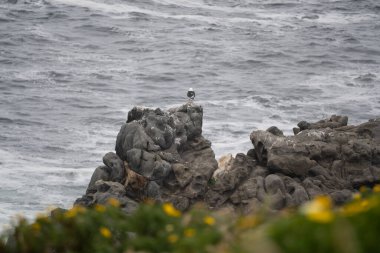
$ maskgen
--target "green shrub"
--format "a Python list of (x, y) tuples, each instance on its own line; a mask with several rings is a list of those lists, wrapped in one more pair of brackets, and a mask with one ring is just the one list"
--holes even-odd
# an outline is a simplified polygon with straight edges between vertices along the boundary
[(172, 252), (179, 253), (226, 252), (309, 253), (373, 253), (380, 252), (379, 242), (380, 234), (380, 186), (375, 186), (372, 190), (363, 188), (362, 193), (355, 194), (353, 200), (341, 207), (334, 207), (328, 197), (320, 196), (296, 209), (283, 211), (276, 213), (263, 210), (258, 213), (246, 216), (237, 216), (231, 213), (212, 213), (203, 208), (195, 207), (188, 212), (182, 213), (168, 203), (161, 205), (149, 203), (140, 205), (137, 211), (130, 215), (126, 214), (118, 207), (119, 203), (112, 198), (107, 206), (98, 205), (93, 208), (87, 209), (77, 206), (67, 211), (56, 210), (51, 216), (39, 216), (31, 223), (21, 217), (9, 235), (3, 234), (0, 240), (0, 253), (95, 253)]
[(19, 253), (34, 253), (51, 252), (58, 253), (62, 252), (69, 253), (79, 252), (92, 253), (124, 252), (127, 250), (149, 252), (205, 252), (208, 246), (218, 243), (221, 238), (221, 234), (215, 225), (215, 219), (202, 210), (196, 210), (184, 215), (168, 203), (162, 205), (152, 204), (141, 205), (137, 211), (131, 215), (127, 215), (119, 208), (116, 200), (111, 200), (108, 206), (98, 205), (90, 209), (76, 206), (65, 212), (56, 212), (51, 216), (40, 216), (31, 224), (24, 219), (20, 219), (8, 241), (7, 245), (0, 243), (0, 252)]

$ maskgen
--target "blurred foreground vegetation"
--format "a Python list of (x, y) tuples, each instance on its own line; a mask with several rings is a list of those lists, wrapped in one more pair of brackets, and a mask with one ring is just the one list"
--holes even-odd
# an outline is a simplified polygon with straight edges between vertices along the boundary
[(131, 215), (126, 215), (119, 207), (118, 201), (111, 199), (106, 206), (98, 205), (90, 209), (77, 206), (67, 211), (57, 209), (50, 215), (40, 215), (31, 223), (21, 217), (10, 231), (4, 231), (0, 241), (0, 253), (11, 253), (79, 253), (83, 252), (100, 253), (122, 252), (126, 253), (141, 252), (176, 252), (180, 253), (225, 252), (303, 253), (333, 253), (337, 252), (348, 253), (370, 253), (380, 252), (380, 185), (376, 185), (373, 189), (364, 188), (353, 196), (353, 201), (340, 207), (334, 207), (329, 197), (319, 196), (295, 210), (286, 210), (276, 213), (263, 210), (249, 216), (241, 216), (227, 212), (211, 212), (197, 206), (187, 213), (182, 213), (168, 203), (160, 205), (151, 203), (142, 204), (137, 211)]

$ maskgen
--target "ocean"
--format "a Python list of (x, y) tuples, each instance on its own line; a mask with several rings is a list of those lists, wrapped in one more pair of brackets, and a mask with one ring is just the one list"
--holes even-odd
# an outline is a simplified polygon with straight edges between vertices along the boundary
[(77, 197), (84, 193), (94, 168), (102, 164), (102, 155), (114, 149), (117, 133), (127, 117), (127, 112), (136, 105), (167, 109), (187, 102), (186, 93), (191, 86), (196, 92), (195, 102), (204, 107), (203, 135), (211, 141), (217, 158), (228, 153), (247, 152), (252, 146), (248, 136), (253, 130), (262, 129), (275, 125), (289, 135), (300, 120), (314, 121), (336, 114), (348, 115), (350, 124), (357, 124), (380, 116), (380, 2), (376, 0), (108, 0), (0, 0), (0, 179), (0, 225), (8, 224), (19, 214), (31, 217), (51, 206), (69, 208)]

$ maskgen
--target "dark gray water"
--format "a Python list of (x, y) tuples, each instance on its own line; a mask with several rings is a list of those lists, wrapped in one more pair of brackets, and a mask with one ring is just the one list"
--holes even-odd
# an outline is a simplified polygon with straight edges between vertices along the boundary
[(192, 86), (197, 93), (196, 101), (204, 106), (204, 135), (211, 140), (217, 156), (227, 153), (245, 152), (250, 148), (249, 133), (255, 129), (264, 129), (275, 124), (289, 134), (299, 120), (316, 120), (331, 114), (348, 114), (350, 124), (363, 122), (380, 115), (380, 2), (376, 0), (287, 0), (62, 0), (0, 0), (0, 173), (2, 181), (0, 185), (0, 224), (8, 222), (10, 217), (21, 211), (30, 216), (50, 205), (69, 207), (75, 199), (83, 193), (94, 168), (101, 164), (102, 155), (113, 149), (117, 133), (129, 110), (135, 105), (168, 108), (184, 103), (187, 89)]

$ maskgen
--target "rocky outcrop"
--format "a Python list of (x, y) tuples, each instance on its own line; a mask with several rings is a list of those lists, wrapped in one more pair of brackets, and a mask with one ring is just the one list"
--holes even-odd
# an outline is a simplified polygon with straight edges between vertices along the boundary
[(148, 199), (153, 199), (157, 201), (172, 202), (179, 209), (184, 210), (204, 196), (209, 180), (218, 166), (210, 142), (202, 136), (203, 109), (191, 101), (179, 107), (171, 109), (166, 112), (159, 109), (136, 107), (129, 112), (127, 122), (122, 125), (116, 140), (115, 153), (107, 153), (103, 159), (104, 165), (97, 168), (92, 177), (85, 195), (75, 203), (88, 206), (98, 203), (104, 203), (109, 198), (116, 198), (122, 203), (123, 207), (132, 210), (136, 203)]
[(254, 148), (245, 153), (240, 153), (235, 156), (229, 155), (222, 157), (217, 164), (210, 142), (202, 136), (203, 108), (191, 101), (181, 106), (165, 111), (157, 109), (135, 107), (129, 112), (127, 121), (121, 128), (116, 140), (115, 153), (107, 153), (103, 159), (104, 165), (99, 167), (94, 171), (85, 195), (75, 203), (87, 206), (106, 203), (109, 198), (117, 198), (126, 212), (132, 212), (141, 201), (152, 199), (159, 202), (172, 202), (179, 210), (185, 210), (197, 202), (202, 202), (212, 209), (227, 208), (247, 213), (265, 205), (275, 210), (279, 210), (283, 208), (297, 206), (315, 196), (323, 194), (328, 195), (338, 204), (348, 201), (361, 185), (370, 185), (380, 182), (380, 118), (357, 126), (347, 126), (348, 118), (344, 116), (333, 116), (329, 119), (311, 123), (302, 120), (294, 130), (296, 136), (284, 136), (283, 132), (276, 127), (271, 127), (264, 131), (253, 131), (250, 136)]
[[(353, 191), (363, 185), (371, 185), (380, 181), (379, 173), (380, 169), (379, 157), (380, 141), (380, 120), (373, 120), (358, 126), (347, 126), (347, 117), (333, 116), (328, 120), (320, 121), (316, 123), (307, 123), (308, 127), (301, 127), (300, 132), (294, 136), (288, 137), (275, 135), (266, 131), (253, 131), (250, 137), (255, 149), (255, 153), (257, 160), (261, 165), (266, 167), (269, 173), (278, 175), (288, 190), (282, 194), (283, 198), (287, 199), (286, 194), (291, 194), (291, 198), (286, 201), (285, 206), (290, 206), (321, 194), (329, 194), (336, 203), (340, 204), (350, 199)], [(304, 122), (300, 122), (297, 126), (304, 126)]]

